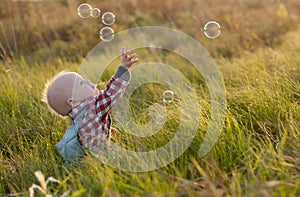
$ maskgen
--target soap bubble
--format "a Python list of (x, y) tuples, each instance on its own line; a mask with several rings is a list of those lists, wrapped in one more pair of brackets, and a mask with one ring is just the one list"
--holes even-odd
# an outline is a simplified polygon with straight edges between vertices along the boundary
[(94, 18), (98, 18), (99, 17), (101, 12), (100, 9), (97, 8), (93, 8), (91, 11), (91, 16)]
[(170, 90), (166, 90), (163, 94), (163, 101), (166, 103), (171, 103), (174, 99), (174, 93)]
[(158, 124), (162, 124), (166, 121), (165, 120), (164, 116), (160, 115), (158, 115), (157, 117), (156, 115), (155, 122)]
[(82, 3), (84, 4), (80, 4), (78, 7), (77, 12), (78, 10), (78, 15), (82, 18), (89, 18), (91, 16), (92, 10), (92, 6), (86, 3)]
[(110, 27), (103, 27), (100, 31), (100, 37), (103, 41), (107, 42), (111, 41), (114, 37), (114, 30)]
[(204, 32), (205, 36), (212, 39), (216, 38), (220, 35), (221, 31), (221, 26), (219, 25), (220, 24), (214, 21), (209, 21), (211, 22), (206, 23), (204, 27)]
[(105, 12), (102, 16), (102, 21), (105, 25), (109, 25), (109, 26), (113, 24), (115, 21), (115, 15), (111, 12)]

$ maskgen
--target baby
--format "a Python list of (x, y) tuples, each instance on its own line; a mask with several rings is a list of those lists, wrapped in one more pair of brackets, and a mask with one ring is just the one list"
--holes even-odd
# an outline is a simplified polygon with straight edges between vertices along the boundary
[(111, 133), (111, 121), (109, 113), (112, 108), (121, 97), (125, 91), (130, 81), (130, 73), (129, 69), (131, 65), (138, 61), (138, 58), (135, 58), (136, 54), (130, 54), (130, 50), (125, 50), (125, 47), (121, 51), (121, 64), (107, 84), (104, 90), (100, 91), (95, 86), (90, 80), (82, 78), (83, 77), (74, 72), (66, 72), (64, 71), (59, 73), (47, 83), (43, 93), (43, 99), (47, 104), (50, 110), (56, 114), (63, 117), (70, 116), (71, 124), (67, 129), (61, 141), (55, 145), (56, 147), (65, 160), (76, 160), (83, 150), (82, 146), (88, 149), (96, 146), (100, 144), (109, 142)]

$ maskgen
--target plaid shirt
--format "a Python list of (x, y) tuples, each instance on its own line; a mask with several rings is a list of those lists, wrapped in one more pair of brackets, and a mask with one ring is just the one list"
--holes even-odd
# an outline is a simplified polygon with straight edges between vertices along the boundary
[(69, 114), (70, 118), (75, 119), (84, 108), (86, 111), (84, 115), (81, 123), (78, 129), (78, 135), (80, 144), (87, 148), (99, 145), (99, 143), (108, 142), (110, 137), (110, 122), (109, 113), (112, 108), (121, 97), (124, 93), (129, 83), (121, 77), (119, 77), (115, 74), (109, 81), (104, 90), (100, 91), (99, 95), (91, 99), (83, 101), (80, 105), (72, 109), (72, 110)]

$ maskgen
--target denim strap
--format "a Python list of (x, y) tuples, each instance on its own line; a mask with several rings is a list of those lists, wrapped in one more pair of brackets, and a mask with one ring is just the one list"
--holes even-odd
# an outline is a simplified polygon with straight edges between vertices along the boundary
[(84, 106), (82, 110), (80, 113), (76, 118), (74, 121), (70, 117), (71, 124), (66, 130), (62, 138), (55, 146), (58, 151), (67, 163), (68, 162), (76, 162), (80, 156), (84, 154), (84, 148), (79, 144), (78, 137), (78, 129), (85, 113), (86, 111)]

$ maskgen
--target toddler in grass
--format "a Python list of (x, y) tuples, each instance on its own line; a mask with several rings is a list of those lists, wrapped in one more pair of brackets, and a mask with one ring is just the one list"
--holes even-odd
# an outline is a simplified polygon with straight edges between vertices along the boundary
[(100, 144), (109, 142), (112, 130), (111, 125), (110, 112), (112, 108), (121, 97), (125, 91), (130, 81), (130, 73), (129, 69), (131, 65), (138, 61), (135, 53), (130, 55), (130, 50), (125, 50), (124, 47), (121, 51), (121, 63), (117, 70), (108, 82), (104, 90), (99, 91), (96, 87), (90, 80), (86, 79), (74, 72), (68, 72), (64, 71), (59, 73), (47, 83), (43, 93), (43, 99), (47, 104), (50, 110), (56, 114), (64, 117), (69, 116), (71, 121), (71, 125), (67, 129), (62, 139), (56, 145), (56, 147), (65, 160), (75, 160), (82, 154), (83, 150), (82, 146), (88, 149), (95, 147)]

